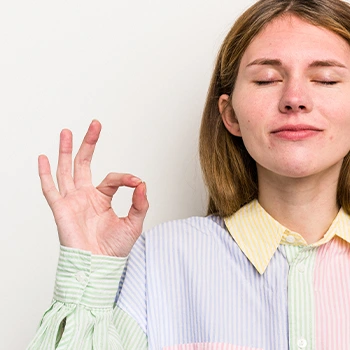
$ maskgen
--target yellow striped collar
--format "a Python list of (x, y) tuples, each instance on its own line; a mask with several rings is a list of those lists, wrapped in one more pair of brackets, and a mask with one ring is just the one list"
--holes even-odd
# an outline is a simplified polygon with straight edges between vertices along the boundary
[[(253, 200), (231, 216), (224, 219), (227, 228), (230, 233), (240, 248), (261, 275), (264, 273), (272, 257), (280, 244), (290, 244), (299, 246), (308, 244), (300, 234), (289, 230), (274, 219), (263, 209), (257, 200)], [(318, 246), (328, 242), (336, 235), (350, 243), (350, 216), (341, 208), (326, 234), (321, 240), (311, 245)]]

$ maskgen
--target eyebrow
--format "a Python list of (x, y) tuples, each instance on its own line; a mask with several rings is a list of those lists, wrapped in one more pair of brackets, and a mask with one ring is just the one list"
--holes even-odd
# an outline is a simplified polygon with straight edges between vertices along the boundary
[(247, 67), (255, 65), (263, 65), (278, 66), (282, 66), (282, 62), (280, 60), (276, 59), (258, 58), (260, 59), (257, 59), (248, 64)]
[[(346, 66), (339, 62), (335, 60), (314, 60), (309, 66), (310, 68), (319, 67), (332, 67), (347, 68)], [(282, 61), (278, 59), (260, 58), (253, 61), (246, 66), (248, 67), (258, 65), (281, 66), (282, 66)]]
[(315, 60), (317, 61), (313, 61), (309, 66), (310, 67), (334, 67), (347, 68), (346, 66), (337, 61), (333, 60)]

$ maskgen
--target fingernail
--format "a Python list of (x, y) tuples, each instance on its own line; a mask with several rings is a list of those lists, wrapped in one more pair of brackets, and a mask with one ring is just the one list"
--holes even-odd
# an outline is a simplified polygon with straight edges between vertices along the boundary
[(132, 179), (130, 180), (136, 184), (141, 182), (143, 181), (139, 178), (134, 176), (135, 177), (130, 178)]
[(144, 190), (143, 193), (144, 191), (144, 196), (147, 197), (147, 187), (145, 182), (143, 181), (144, 186)]

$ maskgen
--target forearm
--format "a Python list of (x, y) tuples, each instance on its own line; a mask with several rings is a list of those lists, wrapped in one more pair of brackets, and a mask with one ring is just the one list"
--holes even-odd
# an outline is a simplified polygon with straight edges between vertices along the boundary
[(147, 349), (147, 337), (135, 321), (127, 314), (115, 306), (115, 297), (127, 258), (104, 257), (92, 255), (88, 252), (69, 248), (61, 247), (60, 259), (58, 264), (53, 304), (46, 312), (43, 317), (36, 335), (27, 349), (65, 349), (69, 348), (92, 349)]

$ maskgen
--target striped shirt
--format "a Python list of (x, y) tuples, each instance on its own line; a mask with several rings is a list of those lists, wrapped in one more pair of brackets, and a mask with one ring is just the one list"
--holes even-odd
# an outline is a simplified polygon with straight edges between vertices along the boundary
[(285, 228), (270, 216), (255, 199), (231, 217), (223, 219), (217, 216), (197, 217), (165, 223), (143, 233), (127, 259), (96, 256), (84, 251), (61, 247), (53, 302), (42, 318), (39, 329), (28, 349), (123, 349), (132, 350), (151, 349), (180, 350), (267, 350), (302, 349), (349, 350), (350, 344), (350, 217), (341, 209), (324, 237), (317, 243), (308, 246), (301, 235)]

